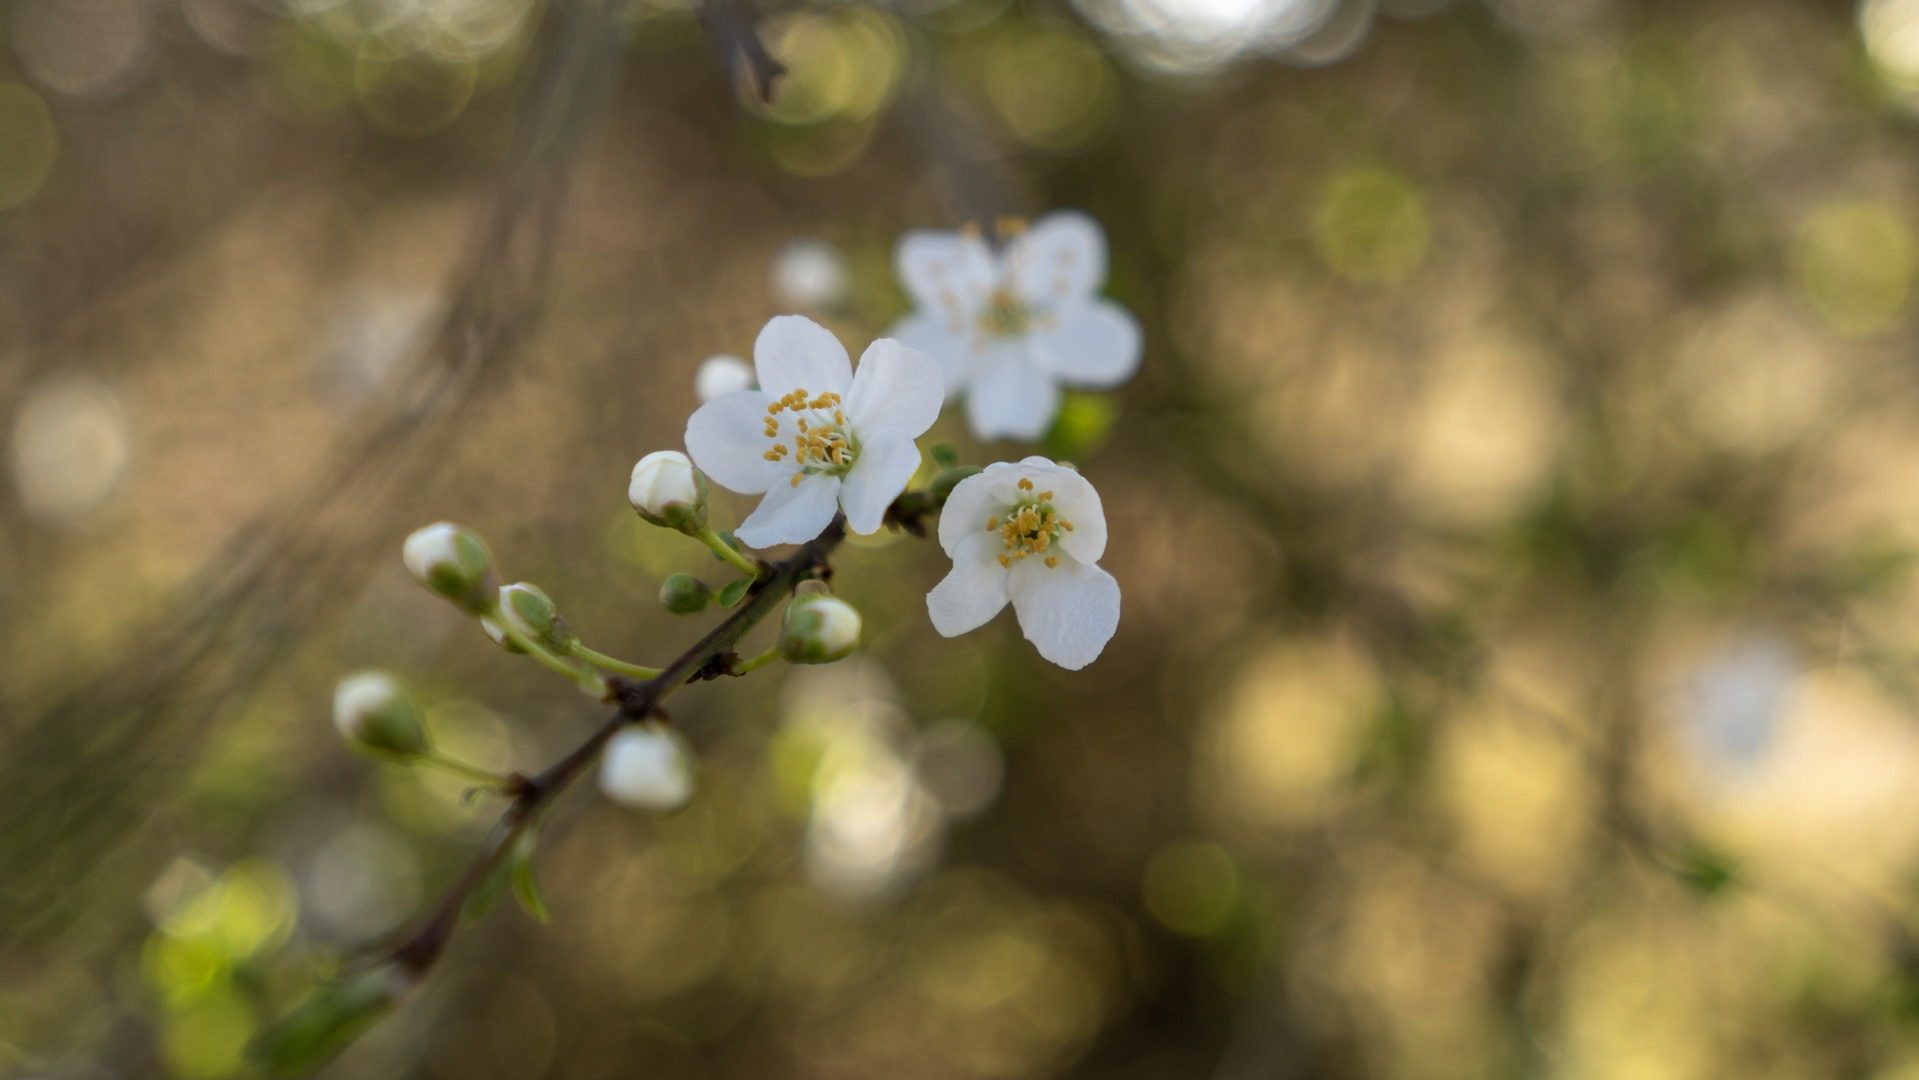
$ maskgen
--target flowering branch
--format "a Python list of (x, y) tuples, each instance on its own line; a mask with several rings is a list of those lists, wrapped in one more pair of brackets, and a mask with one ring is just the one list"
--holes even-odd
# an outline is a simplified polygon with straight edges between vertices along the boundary
[(383, 957), (416, 979), (424, 974), (439, 957), (469, 899), (515, 849), (546, 808), (598, 758), (607, 743), (626, 723), (664, 716), (662, 702), (685, 684), (739, 673), (738, 643), (804, 581), (831, 577), (829, 556), (845, 537), (843, 519), (836, 519), (825, 532), (786, 560), (772, 566), (751, 588), (741, 607), (656, 676), (643, 682), (610, 678), (607, 699), (619, 705), (619, 711), (563, 759), (535, 777), (510, 777), (512, 802), (472, 861), (411, 934)]

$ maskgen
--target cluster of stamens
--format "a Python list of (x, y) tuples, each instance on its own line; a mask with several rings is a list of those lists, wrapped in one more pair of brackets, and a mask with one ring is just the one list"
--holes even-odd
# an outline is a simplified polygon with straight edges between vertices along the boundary
[(982, 336), (990, 339), (1013, 338), (1023, 335), (1033, 320), (1033, 310), (1010, 288), (1003, 285), (993, 290), (986, 305), (979, 309), (976, 317), (977, 327)]
[[(1029, 495), (1030, 501), (1023, 501), (1004, 516), (991, 516), (986, 525), (987, 532), (998, 532), (1003, 542), (1003, 551), (997, 558), (1002, 567), (1010, 568), (1013, 562), (1031, 557), (1042, 558), (1047, 569), (1056, 568), (1060, 561), (1058, 556), (1046, 554), (1062, 531), (1071, 533), (1075, 528), (1050, 505), (1055, 492), (1047, 491)], [(1017, 484), (1023, 493), (1032, 493), (1035, 486), (1031, 480), (1022, 478)]]
[[(845, 419), (840, 395), (833, 392), (823, 392), (810, 400), (807, 390), (797, 389), (768, 405), (764, 433), (769, 438), (777, 440), (779, 436), (778, 413), (789, 410), (795, 413), (796, 433), (791, 447), (778, 441), (762, 456), (769, 461), (781, 461), (790, 453), (801, 467), (793, 476), (792, 485), (796, 487), (807, 472), (844, 468), (850, 464), (854, 448), (844, 433)], [(812, 426), (806, 417), (796, 415), (806, 411), (816, 412)], [(828, 409), (832, 418), (830, 427), (822, 422)]]

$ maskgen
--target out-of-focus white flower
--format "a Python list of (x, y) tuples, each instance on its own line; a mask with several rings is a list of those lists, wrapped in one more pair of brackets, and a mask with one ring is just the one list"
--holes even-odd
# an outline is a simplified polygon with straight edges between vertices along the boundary
[(696, 530), (706, 522), (706, 483), (685, 454), (675, 451), (658, 451), (645, 456), (634, 466), (629, 487), (629, 501), (642, 518), (653, 524), (685, 531), (689, 528)]
[(684, 440), (698, 468), (728, 490), (766, 496), (735, 532), (741, 542), (756, 547), (811, 541), (843, 510), (854, 533), (872, 533), (880, 527), (888, 504), (903, 490), (921, 462), (914, 440), (936, 421), (943, 395), (937, 360), (891, 339), (876, 340), (865, 352), (855, 373), (846, 350), (830, 332), (807, 318), (789, 315), (772, 318), (755, 341), (754, 358), (760, 389), (729, 394), (704, 404), (689, 420)]
[(809, 664), (828, 663), (842, 659), (856, 648), (860, 640), (862, 621), (858, 611), (844, 601), (825, 593), (812, 593), (795, 597), (786, 610), (779, 645), (780, 655), (790, 663)]
[(498, 589), (490, 554), (483, 541), (472, 531), (451, 523), (441, 522), (417, 530), (408, 537), (403, 546), (403, 561), (416, 580), (431, 591), (436, 592), (475, 614), (485, 614), (497, 599)]
[(844, 259), (838, 249), (829, 243), (816, 239), (798, 239), (786, 245), (774, 259), (771, 284), (774, 299), (783, 306), (806, 308), (834, 307), (844, 299), (849, 281)]
[(1077, 671), (1096, 659), (1117, 629), (1122, 596), (1116, 579), (1096, 565), (1105, 550), (1107, 532), (1101, 501), (1090, 483), (1073, 470), (1041, 457), (1030, 457), (1017, 464), (997, 463), (957, 484), (941, 512), (940, 543), (955, 565), (947, 577), (927, 595), (928, 611), (938, 632), (951, 638), (989, 622), (1010, 600), (1024, 635), (1049, 662)]
[(599, 778), (600, 787), (610, 800), (630, 808), (657, 811), (670, 811), (685, 805), (691, 798), (694, 788), (693, 754), (679, 734), (664, 725), (649, 722), (624, 728), (613, 736), (606, 747)]
[(695, 392), (699, 402), (704, 403), (725, 395), (755, 388), (755, 376), (752, 367), (738, 357), (728, 354), (716, 354), (703, 361), (697, 371), (695, 378)]
[(348, 743), (357, 749), (376, 754), (410, 757), (427, 751), (428, 742), (418, 709), (400, 682), (390, 674), (377, 671), (362, 671), (342, 679), (336, 686), (333, 713), (335, 726)]
[(1126, 309), (1098, 295), (1107, 275), (1107, 247), (1099, 223), (1084, 213), (1066, 211), (1049, 214), (1014, 236), (996, 253), (976, 231), (946, 232), (918, 230), (907, 233), (896, 248), (896, 273), (917, 309), (891, 328), (892, 336), (941, 360), (949, 395), (963, 396), (968, 426), (977, 438), (1036, 441), (1045, 434), (1058, 412), (1061, 385), (1106, 389), (1127, 381), (1138, 368), (1143, 343), (1139, 325)]

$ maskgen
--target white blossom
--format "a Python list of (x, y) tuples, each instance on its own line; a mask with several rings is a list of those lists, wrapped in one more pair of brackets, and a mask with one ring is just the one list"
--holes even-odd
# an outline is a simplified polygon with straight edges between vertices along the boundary
[(943, 397), (938, 361), (888, 338), (870, 344), (855, 373), (846, 350), (829, 331), (801, 315), (772, 318), (755, 341), (754, 362), (760, 388), (726, 395), (703, 405), (689, 420), (684, 439), (695, 463), (709, 478), (732, 491), (766, 496), (735, 532), (741, 542), (756, 547), (813, 540), (842, 509), (853, 532), (870, 533), (879, 529), (888, 505), (903, 490), (921, 462), (914, 440), (936, 421)]
[(1115, 579), (1096, 565), (1105, 550), (1107, 530), (1099, 495), (1079, 473), (1042, 457), (1029, 457), (1017, 464), (997, 463), (957, 484), (942, 510), (939, 531), (940, 544), (954, 563), (951, 573), (927, 595), (928, 610), (936, 630), (951, 638), (989, 622), (1010, 600), (1022, 631), (1046, 660), (1075, 671), (1094, 661), (1116, 631), (1120, 612), (1120, 589)]
[(823, 593), (812, 593), (795, 597), (786, 610), (779, 645), (781, 656), (790, 663), (809, 664), (828, 663), (842, 659), (856, 648), (861, 637), (862, 621), (857, 610), (839, 598)]
[(1045, 215), (996, 251), (974, 230), (951, 232), (918, 230), (907, 233), (896, 248), (896, 273), (916, 308), (889, 331), (900, 341), (934, 355), (942, 362), (949, 396), (963, 397), (967, 424), (976, 438), (1036, 441), (1045, 434), (1058, 412), (1061, 386), (1109, 388), (1129, 380), (1139, 365), (1143, 338), (1135, 318), (1121, 306), (1098, 295), (1108, 272), (1104, 233), (1094, 219), (1080, 212), (1064, 211)]
[(691, 523), (704, 524), (705, 506), (705, 490), (699, 475), (686, 455), (676, 451), (659, 451), (644, 456), (633, 468), (629, 488), (629, 502), (642, 518), (653, 524), (675, 528)]
[(661, 724), (650, 722), (622, 728), (607, 744), (599, 777), (600, 789), (613, 801), (629, 808), (662, 811), (678, 809), (690, 800), (694, 787), (692, 754), (678, 734)]
[(772, 295), (779, 304), (802, 308), (828, 308), (840, 304), (845, 298), (850, 281), (844, 258), (834, 245), (820, 239), (802, 238), (790, 242), (775, 256), (770, 277)]
[(695, 374), (695, 395), (702, 404), (724, 395), (755, 388), (755, 377), (752, 367), (739, 358), (730, 354), (716, 354), (703, 361)]

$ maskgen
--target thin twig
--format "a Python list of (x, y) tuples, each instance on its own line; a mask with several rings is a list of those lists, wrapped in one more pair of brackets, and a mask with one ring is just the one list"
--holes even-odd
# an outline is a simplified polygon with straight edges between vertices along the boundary
[(659, 716), (664, 700), (687, 683), (737, 673), (737, 644), (804, 581), (830, 575), (829, 556), (845, 537), (844, 517), (837, 517), (823, 533), (787, 559), (775, 565), (750, 588), (741, 607), (649, 681), (638, 682), (618, 677), (610, 680), (609, 701), (617, 703), (619, 710), (574, 750), (536, 777), (517, 777), (512, 802), (467, 867), (405, 939), (383, 956), (415, 976), (424, 974), (440, 957), (471, 895), (489, 878), (501, 860), (509, 856), (543, 812), (595, 762), (613, 736), (627, 723)]

